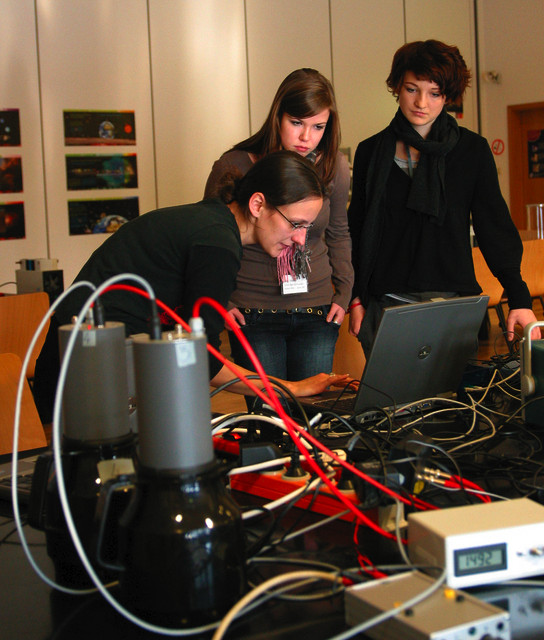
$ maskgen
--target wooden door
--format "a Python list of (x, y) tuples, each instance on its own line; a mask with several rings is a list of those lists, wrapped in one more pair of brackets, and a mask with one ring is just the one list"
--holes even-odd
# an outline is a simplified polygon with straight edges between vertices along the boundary
[(508, 121), (509, 152), (510, 196), (510, 208), (512, 217), (518, 229), (527, 229), (525, 204), (544, 203), (544, 102), (517, 105), (512, 105), (507, 107)]

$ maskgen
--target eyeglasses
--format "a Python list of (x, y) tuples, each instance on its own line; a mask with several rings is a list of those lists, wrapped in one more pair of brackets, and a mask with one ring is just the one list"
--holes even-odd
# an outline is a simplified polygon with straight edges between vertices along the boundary
[(288, 218), (274, 205), (272, 205), (275, 210), (291, 225), (294, 230), (304, 229), (307, 230), (311, 229), (314, 226), (312, 222), (307, 224), (297, 223), (293, 222)]

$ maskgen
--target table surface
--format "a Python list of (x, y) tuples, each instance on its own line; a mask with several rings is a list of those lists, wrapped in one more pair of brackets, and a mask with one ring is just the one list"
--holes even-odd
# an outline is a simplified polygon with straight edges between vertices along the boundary
[[(4, 541), (0, 545), (0, 625), (2, 640), (17, 640), (26, 639), (85, 640), (129, 638), (136, 640), (163, 637), (139, 628), (125, 619), (99, 594), (87, 596), (69, 596), (53, 589), (40, 579), (30, 565), (20, 544), (16, 531), (9, 535), (15, 527), (9, 516), (11, 505), (0, 502), (0, 539)], [(343, 599), (341, 595), (310, 602), (270, 602), (232, 625), (225, 637), (252, 640), (263, 639), (300, 640), (300, 636), (320, 640), (331, 638), (348, 628), (344, 621)], [(480, 592), (487, 601), (510, 610), (513, 640), (542, 640), (544, 627), (544, 581), (542, 587), (489, 587), (474, 591), (475, 596)], [(354, 552), (348, 543), (353, 530), (349, 523), (337, 521), (328, 525), (316, 535), (307, 535), (295, 545), (301, 557), (313, 557), (348, 567)], [(45, 535), (25, 525), (25, 534), (37, 563), (46, 574), (53, 577), (53, 567), (45, 547)], [(203, 640), (212, 637), (210, 633), (190, 636)], [(381, 555), (387, 555), (386, 547), (374, 550)]]

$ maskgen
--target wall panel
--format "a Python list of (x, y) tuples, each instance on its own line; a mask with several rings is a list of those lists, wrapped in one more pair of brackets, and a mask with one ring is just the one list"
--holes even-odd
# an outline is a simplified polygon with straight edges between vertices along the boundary
[(205, 183), (213, 162), (224, 151), (249, 134), (249, 125), (244, 6), (243, 0), (199, 0), (195, 2), (180, 2), (176, 0), (150, 0), (150, 28), (159, 206), (164, 206), (196, 201), (202, 198)]
[(280, 83), (290, 72), (298, 68), (307, 67), (315, 68), (330, 79), (332, 70), (330, 41), (328, 0), (300, 0), (295, 3), (289, 0), (246, 0), (250, 113), (252, 134), (259, 129), (267, 115), (273, 98)]
[[(13, 282), (15, 278), (16, 262), (22, 258), (47, 257), (46, 224), (40, 118), (40, 107), (38, 77), (38, 63), (35, 33), (34, 0), (2, 0), (0, 26), (0, 109), (19, 109), (21, 146), (0, 146), (0, 156), (5, 157), (19, 156), (22, 168), (23, 193), (0, 193), (0, 204), (23, 201), (25, 218), (25, 238), (0, 241), (0, 283)], [(15, 293), (15, 285), (3, 286), (1, 292)], [(0, 228), (5, 225), (4, 215), (0, 209)]]
[[(406, 42), (418, 40), (435, 39), (458, 47), (468, 67), (476, 74), (475, 27), (474, 28), (473, 0), (418, 0), (405, 0), (406, 12)], [(475, 131), (478, 129), (476, 84), (479, 78), (474, 77), (470, 87), (465, 94), (463, 118), (459, 119), (459, 124)]]
[[(67, 199), (93, 199), (138, 196), (140, 214), (156, 207), (147, 10), (146, 0), (76, 0), (37, 0), (38, 35), (43, 106), (43, 124), (47, 207), (49, 212), (48, 226), (51, 257), (59, 258), (59, 268), (64, 269), (65, 285), (69, 284), (92, 251), (103, 242), (107, 234), (69, 235)], [(66, 153), (107, 154), (137, 152), (139, 183), (137, 190), (113, 189), (75, 192), (67, 192), (65, 157)], [(108, 111), (131, 110), (135, 111), (136, 145), (115, 147), (66, 147), (64, 143), (63, 110)]]
[(497, 71), (500, 75), (500, 84), (481, 81), (482, 123), (482, 133), (491, 141), (498, 139), (503, 140), (506, 145), (505, 151), (500, 155), (495, 156), (503, 193), (508, 203), (510, 194), (509, 175), (507, 113), (507, 106), (544, 101), (544, 39), (542, 35), (542, 28), (544, 24), (544, 0), (518, 0), (514, 3), (503, 0), (477, 0), (481, 75), (488, 71)]
[(390, 122), (397, 108), (396, 102), (387, 89), (385, 81), (389, 73), (392, 57), (395, 50), (404, 43), (404, 32), (402, 0), (383, 0), (379, 3), (368, 0), (331, 0), (331, 22), (334, 84), (342, 124), (342, 147), (351, 147), (352, 160), (358, 143), (384, 128)]

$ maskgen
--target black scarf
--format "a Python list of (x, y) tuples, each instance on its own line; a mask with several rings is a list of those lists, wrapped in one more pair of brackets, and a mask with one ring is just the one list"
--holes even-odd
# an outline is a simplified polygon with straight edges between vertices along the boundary
[(413, 177), (407, 204), (408, 208), (425, 214), (434, 222), (440, 225), (443, 223), (446, 211), (445, 176), (445, 156), (456, 144), (459, 138), (459, 130), (456, 120), (443, 109), (433, 124), (427, 139), (422, 138), (405, 117), (399, 108), (394, 118), (386, 129), (371, 158), (367, 175), (367, 216), (372, 217), (380, 212), (384, 198), (384, 193), (391, 168), (392, 168), (396, 145), (398, 139), (420, 151), (419, 163)]
[(393, 166), (397, 139), (402, 140), (420, 151), (420, 158), (413, 178), (407, 206), (426, 215), (437, 224), (443, 224), (446, 211), (446, 201), (444, 184), (445, 170), (445, 156), (456, 144), (460, 135), (456, 120), (447, 114), (444, 109), (434, 123), (427, 139), (423, 139), (408, 122), (399, 109), (391, 123), (381, 134), (369, 162), (365, 185), (366, 196), (365, 219), (361, 232), (359, 251), (360, 270), (358, 281), (359, 291), (354, 291), (354, 295), (361, 295), (364, 306), (368, 303), (368, 287), (384, 231), (385, 207), (385, 192), (390, 171)]

